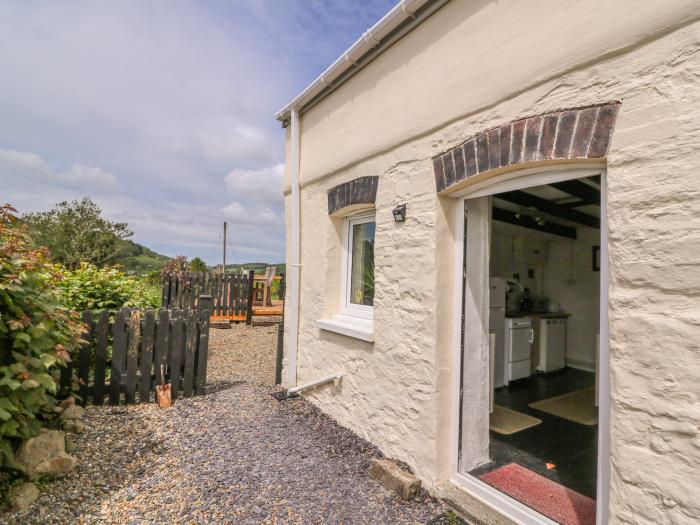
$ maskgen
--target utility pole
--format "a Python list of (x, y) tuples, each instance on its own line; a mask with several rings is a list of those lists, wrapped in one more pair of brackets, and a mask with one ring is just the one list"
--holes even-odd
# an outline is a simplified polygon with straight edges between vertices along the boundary
[(227, 223), (228, 222), (224, 221), (223, 226), (223, 260), (222, 273), (225, 273), (226, 263), (226, 256), (227, 234)]

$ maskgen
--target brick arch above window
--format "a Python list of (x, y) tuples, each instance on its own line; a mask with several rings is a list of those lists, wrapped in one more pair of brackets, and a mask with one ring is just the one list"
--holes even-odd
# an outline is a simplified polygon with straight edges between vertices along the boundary
[(375, 203), (378, 183), (378, 176), (367, 176), (357, 178), (342, 184), (332, 187), (328, 192), (328, 211), (329, 215), (336, 214), (351, 206), (373, 204)]
[(503, 126), (479, 133), (458, 146), (433, 158), (434, 174), (438, 193), (450, 190), (471, 177), (489, 171), (519, 165), (544, 161), (598, 159), (604, 158), (607, 154), (620, 103), (614, 102), (592, 106), (555, 111), (517, 120)]

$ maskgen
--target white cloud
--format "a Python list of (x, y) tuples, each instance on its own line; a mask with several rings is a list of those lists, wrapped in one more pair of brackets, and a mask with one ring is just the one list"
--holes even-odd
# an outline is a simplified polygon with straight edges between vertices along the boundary
[(99, 167), (86, 166), (75, 164), (68, 170), (59, 174), (58, 178), (67, 183), (77, 187), (98, 187), (102, 189), (115, 189), (119, 187), (119, 183), (116, 177), (112, 174)]
[(264, 202), (281, 202), (282, 198), (282, 193), (284, 169), (284, 164), (280, 163), (273, 166), (267, 167), (257, 170), (252, 170), (234, 169), (224, 178), (224, 182), (228, 190), (236, 196), (244, 195), (250, 198)]
[(88, 191), (93, 190), (112, 191), (119, 188), (118, 179), (112, 174), (99, 167), (75, 164), (65, 171), (54, 171), (42, 157), (34, 153), (14, 150), (0, 149), (0, 173), (3, 179), (7, 178), (10, 187), (25, 185), (31, 181), (42, 184), (46, 187), (52, 187), (68, 189), (75, 188)]
[(135, 233), (134, 240), (168, 255), (199, 256), (212, 263), (219, 262), (222, 221), (229, 220), (232, 261), (245, 262), (254, 257), (276, 263), (284, 258), (282, 178), (284, 150), (283, 132), (273, 114), (303, 88), (388, 9), (394, 0), (369, 0), (361, 3), (338, 0), (226, 0), (215, 2), (28, 2), (8, 0), (0, 3), (0, 200), (11, 202), (22, 212), (47, 210), (60, 201), (90, 196), (111, 220), (127, 221)]
[(268, 207), (259, 208), (254, 204), (249, 206), (250, 210), (237, 201), (235, 201), (220, 210), (225, 218), (241, 224), (250, 224), (269, 225), (277, 223), (277, 216), (273, 210)]

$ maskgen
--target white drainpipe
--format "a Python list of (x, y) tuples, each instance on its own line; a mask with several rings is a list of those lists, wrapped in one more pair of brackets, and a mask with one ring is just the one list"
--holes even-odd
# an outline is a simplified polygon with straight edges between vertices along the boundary
[(297, 362), (299, 318), (300, 272), (301, 267), (300, 258), (300, 193), (299, 170), (300, 146), (299, 118), (298, 109), (293, 107), (290, 114), (291, 118), (291, 228), (291, 259), (290, 300), (291, 304), (288, 309), (289, 317), (287, 380), (287, 385), (292, 388), (297, 382)]
[(341, 379), (343, 375), (342, 373), (337, 373), (332, 375), (327, 376), (303, 385), (288, 389), (287, 394), (289, 395), (301, 392), (308, 389)]

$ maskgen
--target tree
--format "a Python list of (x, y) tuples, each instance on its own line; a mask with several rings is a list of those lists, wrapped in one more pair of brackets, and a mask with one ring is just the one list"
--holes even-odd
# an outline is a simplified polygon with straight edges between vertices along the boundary
[(121, 241), (131, 236), (131, 231), (126, 223), (112, 222), (102, 217), (100, 208), (88, 196), (79, 201), (75, 200), (71, 202), (63, 201), (59, 203), (50, 211), (25, 214), (22, 218), (27, 227), (34, 246), (47, 246), (53, 260), (70, 268), (77, 268), (81, 262), (88, 262), (97, 265), (102, 265), (108, 262), (118, 254), (122, 245)]
[(193, 272), (206, 272), (208, 268), (205, 262), (199, 257), (196, 257), (190, 261), (189, 266), (189, 270)]

